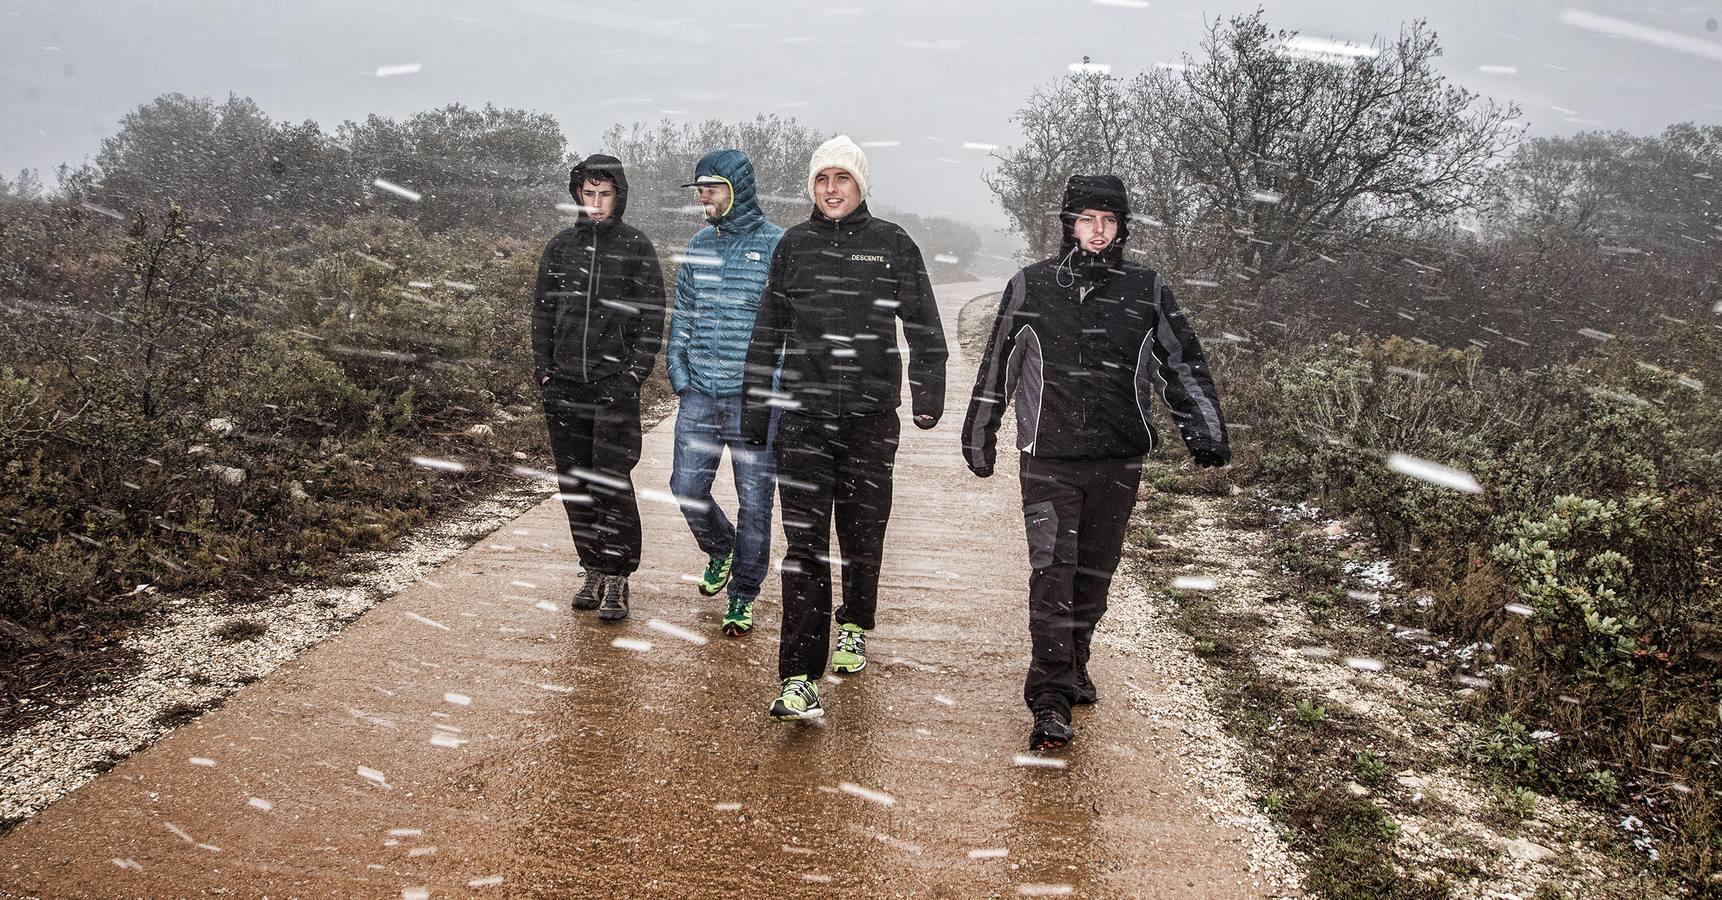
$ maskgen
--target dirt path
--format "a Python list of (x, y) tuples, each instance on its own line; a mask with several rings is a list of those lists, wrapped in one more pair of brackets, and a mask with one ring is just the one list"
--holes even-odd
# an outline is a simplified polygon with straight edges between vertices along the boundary
[[(647, 560), (634, 582), (635, 617), (614, 628), (565, 606), (576, 577), (561, 508), (546, 501), (221, 708), (179, 729), (0, 839), (0, 892), (54, 896), (736, 896), (826, 896), (841, 888), (873, 896), (1251, 897), (1269, 894), (1267, 878), (1249, 873), (1251, 835), (1199, 803), (1179, 754), (1178, 725), (1130, 699), (1175, 694), (1162, 673), (1117, 652), (1095, 658), (1103, 703), (1081, 714), (1066, 768), (1016, 765), (1028, 724), (1018, 698), (1027, 645), (1021, 589), (1027, 573), (1014, 471), (980, 482), (963, 469), (956, 436), (974, 364), (953, 353), (946, 420), (933, 433), (905, 429), (872, 670), (827, 689), (828, 719), (813, 727), (772, 724), (764, 713), (774, 689), (778, 582), (769, 578), (756, 634), (737, 641), (718, 636), (719, 601), (699, 599), (687, 579), (703, 562), (667, 492), (672, 427), (654, 429), (635, 479), (646, 494)], [(940, 288), (953, 348), (960, 302), (997, 286), (968, 284)], [(654, 619), (712, 639), (699, 645), (652, 626)]]

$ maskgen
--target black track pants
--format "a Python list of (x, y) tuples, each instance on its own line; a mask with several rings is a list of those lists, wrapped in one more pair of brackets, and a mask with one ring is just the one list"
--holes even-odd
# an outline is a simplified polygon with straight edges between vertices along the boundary
[(640, 460), (642, 444), (639, 385), (625, 372), (595, 382), (581, 383), (554, 378), (542, 389), (543, 405), (562, 498), (581, 565), (589, 571), (609, 575), (630, 575), (639, 568), (642, 542), (640, 516), (630, 473)]
[(779, 678), (803, 675), (816, 681), (825, 671), (830, 638), (832, 594), (829, 544), (834, 512), (841, 559), (843, 603), (836, 613), (838, 624), (851, 623), (873, 629), (883, 545), (892, 503), (892, 477), (900, 430), (899, 416), (895, 411), (860, 417), (823, 418), (786, 413), (781, 418), (775, 444), (782, 518), (788, 543), (782, 571), (783, 612), (779, 659)]
[(1085, 669), (1094, 628), (1106, 612), (1109, 584), (1119, 561), (1128, 521), (1137, 498), (1141, 475), (1141, 458), (1071, 461), (1048, 460), (1022, 454), (1020, 480), (1031, 567), (1028, 614), (1033, 653), (1023, 695), (1031, 708), (1044, 701), (1068, 710), (1076, 695), (1079, 669)]

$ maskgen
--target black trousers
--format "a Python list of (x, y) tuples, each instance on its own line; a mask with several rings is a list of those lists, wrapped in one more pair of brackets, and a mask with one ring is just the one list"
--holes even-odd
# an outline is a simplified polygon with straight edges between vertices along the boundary
[(775, 443), (782, 516), (788, 546), (782, 568), (783, 613), (779, 655), (779, 678), (803, 675), (814, 681), (824, 674), (830, 640), (832, 593), (829, 541), (834, 513), (842, 564), (843, 603), (836, 613), (838, 624), (853, 623), (870, 630), (874, 627), (883, 544), (892, 502), (892, 478), (900, 431), (899, 416), (894, 412), (859, 417), (825, 418), (783, 413)]
[(631, 473), (641, 457), (642, 437), (640, 418), (639, 385), (626, 372), (593, 382), (582, 383), (553, 378), (542, 388), (542, 400), (563, 503), (581, 564), (588, 571), (608, 575), (630, 575), (639, 568), (642, 541), (640, 519)]
[(1141, 458), (1070, 461), (1040, 459), (1024, 453), (1021, 457), (1020, 483), (1032, 572), (1029, 589), (1029, 622), (1032, 656), (1023, 696), (1030, 707), (1049, 702), (1068, 712), (1076, 696), (1080, 672), (1086, 671), (1093, 631), (1105, 613), (1110, 582), (1119, 561), (1128, 521), (1137, 499), (1141, 475)]

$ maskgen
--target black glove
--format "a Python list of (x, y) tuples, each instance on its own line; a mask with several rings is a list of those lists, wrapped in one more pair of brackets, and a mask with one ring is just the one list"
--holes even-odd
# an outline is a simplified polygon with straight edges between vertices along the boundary
[(1227, 465), (1230, 459), (1230, 453), (1228, 448), (1222, 447), (1208, 447), (1190, 450), (1192, 456), (1199, 468), (1215, 468)]
[(977, 467), (973, 465), (969, 465), (970, 471), (976, 476), (982, 478), (990, 477), (994, 471), (994, 466), (989, 466)]

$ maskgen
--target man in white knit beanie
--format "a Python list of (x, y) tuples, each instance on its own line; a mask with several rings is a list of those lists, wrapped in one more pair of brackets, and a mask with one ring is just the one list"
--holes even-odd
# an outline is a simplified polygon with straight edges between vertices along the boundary
[(868, 194), (868, 163), (863, 150), (846, 135), (840, 135), (827, 141), (815, 150), (811, 158), (808, 177), (809, 193), (817, 207), (822, 207), (818, 176), (826, 168), (836, 168), (847, 172), (853, 180), (858, 191), (857, 196), (864, 201)]
[(767, 287), (756, 318), (744, 371), (742, 431), (749, 443), (765, 443), (773, 407), (782, 409), (775, 441), (782, 515), (788, 547), (782, 566), (783, 607), (779, 662), (782, 691), (771, 706), (772, 718), (782, 721), (822, 717), (818, 688), (831, 644), (832, 593), (829, 538), (834, 518), (842, 559), (842, 606), (837, 609), (837, 646), (829, 661), (834, 672), (854, 675), (866, 667), (866, 640), (874, 625), (883, 546), (892, 498), (892, 472), (899, 438), (903, 364), (895, 333), (900, 318), (909, 346), (909, 381), (914, 423), (923, 430), (935, 427), (943, 410), (946, 344), (927, 270), (917, 245), (899, 226), (871, 216), (867, 208), (868, 173), (865, 155), (849, 137), (839, 136), (818, 147), (809, 164), (809, 192), (815, 207), (809, 219), (786, 230), (774, 253)]

